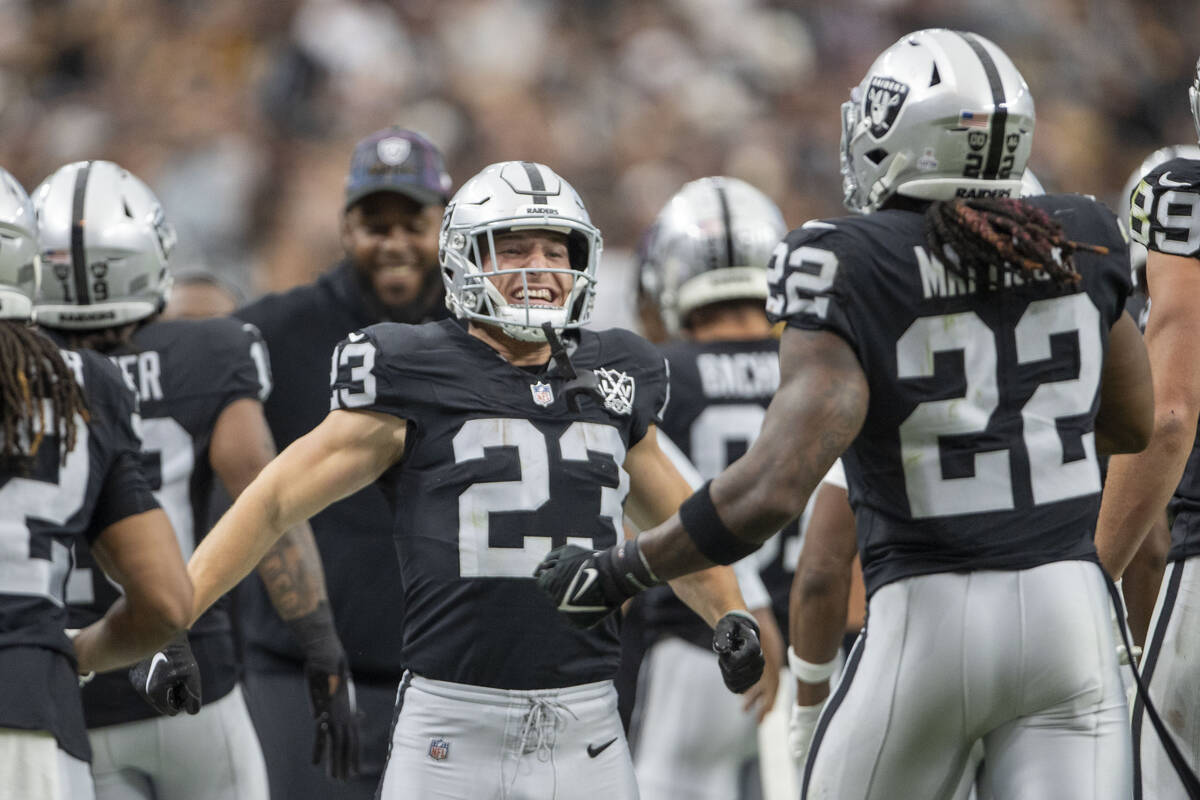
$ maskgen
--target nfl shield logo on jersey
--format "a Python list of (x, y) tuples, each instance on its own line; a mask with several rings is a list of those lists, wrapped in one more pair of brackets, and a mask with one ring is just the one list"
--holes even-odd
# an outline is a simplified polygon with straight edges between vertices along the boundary
[(431, 741), (429, 748), (429, 756), (434, 760), (440, 761), (447, 759), (449, 751), (449, 740), (439, 737), (435, 737)]
[(635, 391), (635, 383), (633, 377), (623, 372), (601, 368), (596, 368), (594, 372), (598, 380), (597, 388), (603, 400), (604, 407), (613, 414), (620, 415), (630, 415), (632, 410)]
[(533, 400), (539, 406), (546, 407), (552, 404), (554, 399), (553, 392), (550, 384), (543, 382), (538, 382), (530, 386)]

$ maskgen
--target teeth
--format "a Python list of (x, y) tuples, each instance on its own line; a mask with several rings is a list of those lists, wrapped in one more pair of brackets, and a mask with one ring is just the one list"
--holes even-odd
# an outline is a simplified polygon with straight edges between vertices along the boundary
[(552, 302), (552, 294), (550, 290), (545, 288), (531, 289), (527, 292), (522, 288), (517, 288), (515, 295), (515, 299), (520, 300), (544, 300), (548, 302)]

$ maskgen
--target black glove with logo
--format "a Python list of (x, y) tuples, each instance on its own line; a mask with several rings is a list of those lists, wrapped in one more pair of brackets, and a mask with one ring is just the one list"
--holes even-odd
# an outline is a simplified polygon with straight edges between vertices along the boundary
[(574, 545), (568, 545), (553, 549), (537, 567), (534, 574), (539, 588), (549, 595), (556, 608), (577, 628), (591, 628), (599, 623), (629, 598), (659, 582), (643, 559), (635, 541), (626, 541), (602, 551), (593, 551)]
[(761, 648), (758, 623), (747, 611), (731, 611), (723, 616), (715, 627), (712, 647), (716, 654), (724, 682), (729, 690), (735, 693), (744, 693), (757, 683), (762, 675), (765, 663)]
[(139, 695), (160, 714), (173, 717), (182, 711), (195, 715), (201, 708), (201, 685), (199, 668), (188, 643), (186, 632), (182, 632), (151, 657), (134, 665), (129, 672), (130, 681)]
[(314, 720), (316, 724), (312, 764), (326, 763), (326, 774), (337, 780), (345, 780), (359, 774), (359, 722), (354, 687), (346, 656), (334, 627), (332, 615), (326, 602), (322, 601), (314, 611), (302, 617), (285, 621), (306, 654), (304, 668)]

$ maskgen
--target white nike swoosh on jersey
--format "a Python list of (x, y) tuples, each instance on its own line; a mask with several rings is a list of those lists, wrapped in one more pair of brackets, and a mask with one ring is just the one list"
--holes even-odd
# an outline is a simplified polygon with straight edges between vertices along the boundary
[(145, 690), (147, 694), (150, 694), (150, 688), (155, 672), (159, 665), (168, 663), (168, 659), (163, 653), (159, 652), (154, 655), (149, 669), (147, 675)]
[(366, 338), (364, 333), (358, 332), (353, 332), (348, 334), (348, 340), (351, 342), (356, 342), (361, 341)]
[(1169, 179), (1170, 172), (1166, 172), (1161, 175), (1158, 181), (1160, 186), (1172, 188), (1175, 187), (1189, 187), (1193, 185), (1192, 183), (1187, 181), (1179, 182)]

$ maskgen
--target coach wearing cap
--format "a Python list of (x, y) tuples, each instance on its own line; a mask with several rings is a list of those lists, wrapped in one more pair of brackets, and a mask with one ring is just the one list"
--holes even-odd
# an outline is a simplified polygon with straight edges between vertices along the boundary
[[(440, 152), (421, 135), (398, 127), (374, 133), (356, 144), (346, 183), (341, 235), (345, 257), (312, 284), (264, 297), (235, 314), (259, 327), (267, 343), (276, 387), (264, 407), (268, 422), (280, 450), (317, 425), (329, 411), (329, 362), (334, 346), (350, 332), (381, 321), (418, 322), (445, 316), (437, 254), (440, 223), (451, 185)], [(403, 609), (403, 595), (391, 537), (391, 517), (382, 492), (373, 484), (312, 518), (336, 626), (349, 659), (360, 718), (358, 776), (342, 782), (329, 778), (324, 767), (312, 765), (314, 742), (304, 658), (294, 639), (278, 620), (257, 576), (249, 577), (236, 596), (244, 648), (246, 697), (267, 761), (272, 800), (329, 800), (337, 798), (372, 798), (384, 766), (395, 693), (403, 671), (400, 661), (402, 620), (392, 609)]]

